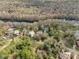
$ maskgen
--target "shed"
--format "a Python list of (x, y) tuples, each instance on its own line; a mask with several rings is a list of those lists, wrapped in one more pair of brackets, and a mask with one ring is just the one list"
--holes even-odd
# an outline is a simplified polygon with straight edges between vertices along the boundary
[(31, 31), (29, 31), (29, 35), (32, 37), (34, 37), (35, 33), (33, 30)]

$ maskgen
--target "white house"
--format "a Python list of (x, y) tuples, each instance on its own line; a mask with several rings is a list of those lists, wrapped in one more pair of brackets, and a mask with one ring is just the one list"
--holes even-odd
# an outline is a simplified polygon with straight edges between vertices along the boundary
[(14, 35), (19, 35), (20, 33), (20, 31), (14, 28), (9, 28), (7, 32), (8, 32), (9, 35), (16, 34)]
[(29, 31), (29, 35), (32, 37), (34, 37), (35, 33), (33, 30), (31, 31)]
[(20, 33), (20, 31), (18, 30), (14, 30), (14, 34), (17, 35), (21, 34)]

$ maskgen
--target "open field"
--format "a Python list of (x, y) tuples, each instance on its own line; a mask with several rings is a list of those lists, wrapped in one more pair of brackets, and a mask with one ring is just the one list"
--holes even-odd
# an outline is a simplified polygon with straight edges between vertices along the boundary
[(34, 0), (21, 0), (23, 1), (19, 0), (15, 0), (17, 1), (11, 0), (0, 0), (0, 7), (1, 5), (0, 10), (0, 19), (5, 20), (5, 19), (8, 20), (13, 20), (11, 21), (16, 20), (14, 21), (19, 20), (27, 20), (31, 21), (29, 20), (34, 21), (35, 20), (36, 21), (40, 20), (44, 20), (52, 18), (56, 18), (61, 16), (61, 19), (64, 15), (64, 18), (72, 18), (68, 20), (73, 20), (71, 19), (75, 20), (79, 20), (79, 16), (78, 18), (79, 14), (79, 10), (78, 12), (79, 8), (78, 4), (79, 6), (79, 1), (77, 0), (60, 0), (62, 1), (58, 0), (59, 1), (53, 0), (46, 0), (48, 1), (44, 0), (36, 0), (38, 1)]

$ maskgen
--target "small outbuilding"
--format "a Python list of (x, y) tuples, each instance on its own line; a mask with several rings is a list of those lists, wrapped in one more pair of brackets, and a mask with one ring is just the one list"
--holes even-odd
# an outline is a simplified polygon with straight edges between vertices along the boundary
[(18, 30), (14, 30), (14, 34), (17, 35), (21, 34), (20, 33), (20, 31)]
[(35, 33), (33, 30), (31, 31), (29, 31), (29, 35), (32, 37), (34, 37)]
[(17, 37), (20, 33), (20, 31), (15, 28), (9, 28), (7, 32), (7, 33), (9, 36), (12, 35), (17, 35)]

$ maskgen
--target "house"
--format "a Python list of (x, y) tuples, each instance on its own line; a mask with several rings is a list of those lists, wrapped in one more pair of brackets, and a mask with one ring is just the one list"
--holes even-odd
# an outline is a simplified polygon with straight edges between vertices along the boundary
[(11, 34), (14, 32), (14, 28), (9, 28), (7, 32)]
[(71, 59), (71, 52), (64, 52), (60, 54), (60, 58), (63, 59)]
[(35, 33), (33, 30), (31, 31), (29, 31), (29, 35), (32, 37), (34, 37)]
[(7, 39), (7, 37), (3, 36), (2, 39)]
[(15, 28), (10, 28), (7, 30), (7, 34), (10, 36), (13, 35), (17, 35), (17, 37), (20, 33), (20, 31)]
[(20, 31), (18, 30), (14, 30), (14, 34), (18, 36), (20, 33)]

